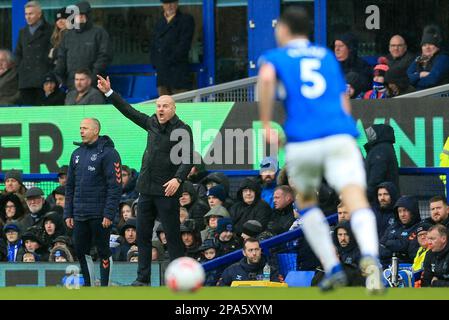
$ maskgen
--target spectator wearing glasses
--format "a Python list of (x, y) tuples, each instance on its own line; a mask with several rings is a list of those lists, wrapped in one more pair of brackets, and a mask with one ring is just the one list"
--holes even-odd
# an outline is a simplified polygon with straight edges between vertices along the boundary
[(406, 78), (408, 83), (407, 69), (413, 61), (415, 57), (415, 55), (409, 52), (407, 44), (404, 38), (400, 35), (396, 34), (396, 35), (392, 36), (389, 42), (389, 55), (387, 55), (388, 63), (389, 68), (396, 73), (398, 77)]

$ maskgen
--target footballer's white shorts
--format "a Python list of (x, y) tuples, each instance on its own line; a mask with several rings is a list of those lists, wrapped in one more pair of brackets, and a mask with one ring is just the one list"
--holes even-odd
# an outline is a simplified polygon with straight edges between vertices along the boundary
[(343, 187), (350, 185), (356, 185), (366, 189), (366, 177), (363, 158), (354, 138), (350, 135), (340, 134), (304, 142), (295, 142), (286, 144), (286, 162), (288, 174), (290, 181), (299, 192), (309, 194), (317, 191), (321, 183), (323, 174), (331, 187), (333, 187), (339, 194)]

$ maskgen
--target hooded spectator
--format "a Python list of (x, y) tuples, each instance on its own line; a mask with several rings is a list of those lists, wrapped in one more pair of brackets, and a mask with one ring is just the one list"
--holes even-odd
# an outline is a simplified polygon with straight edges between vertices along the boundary
[[(216, 243), (214, 239), (206, 239), (203, 243), (198, 250), (201, 254), (199, 261), (201, 263), (205, 263), (210, 261), (218, 257), (218, 251), (217, 253), (218, 248)], [(212, 270), (206, 271), (206, 277), (204, 282), (204, 286), (216, 286), (217, 282), (222, 271), (222, 268), (217, 268)]]
[(232, 221), (230, 218), (220, 218), (218, 221), (216, 231), (216, 241), (218, 248), (218, 255), (221, 256), (229, 253), (241, 248), (240, 242), (235, 233), (234, 232)]
[(230, 187), (229, 178), (224, 174), (220, 172), (213, 172), (206, 176), (201, 182), (201, 183), (206, 189), (206, 191), (217, 185), (221, 185), (224, 187), (226, 198), (223, 205), (228, 211), (231, 206), (232, 206), (234, 202), (230, 197), (229, 191)]
[(72, 243), (71, 237), (64, 235), (63, 236), (59, 236), (54, 239), (52, 245), (52, 249), (56, 247), (63, 247), (67, 249), (70, 254), (70, 255), (74, 261), (74, 251)]
[(385, 57), (378, 57), (378, 64), (374, 67), (373, 80), (373, 84), (372, 89), (366, 92), (364, 96), (365, 101), (366, 100), (379, 99), (383, 99), (388, 98), (387, 93), (388, 95), (387, 86), (385, 80), (385, 73), (389, 70), (388, 61)]
[(130, 199), (134, 200), (138, 198), (138, 192), (135, 190), (138, 176), (138, 174), (136, 170), (128, 167), (129, 166), (123, 165), (122, 166), (122, 190), (121, 201), (125, 201)]
[(48, 249), (45, 244), (42, 238), (40, 237), (38, 228), (31, 228), (22, 235), (23, 245), (25, 249), (25, 252), (32, 252), (38, 256), (38, 261), (48, 261), (49, 255)]
[(19, 98), (18, 82), (18, 78), (17, 71), (12, 53), (8, 50), (0, 49), (0, 106), (12, 105), (16, 104)]
[(159, 224), (156, 230), (156, 234), (159, 241), (162, 245), (164, 250), (164, 256), (163, 260), (169, 260), (169, 256), (167, 248), (167, 241), (165, 232), (164, 232), (162, 224)]
[(245, 178), (240, 185), (237, 194), (237, 202), (229, 209), (236, 235), (240, 236), (243, 224), (249, 220), (256, 220), (260, 222), (265, 230), (271, 215), (271, 208), (266, 202), (261, 199), (261, 191), (259, 186), (256, 181), (250, 178)]
[(201, 244), (201, 240), (198, 235), (192, 227), (187, 224), (182, 224), (180, 225), (180, 229), (181, 237), (185, 248), (186, 254), (186, 256), (190, 257), (196, 260), (199, 258), (199, 254), (198, 249)]
[(152, 261), (164, 261), (165, 259), (165, 252), (164, 248), (162, 244), (159, 240), (153, 240), (152, 243)]
[(395, 142), (395, 137), (393, 128), (389, 125), (385, 124), (375, 124), (366, 129), (368, 141), (364, 146), (367, 153), (365, 162), (367, 182), (367, 192), (370, 203), (374, 202), (377, 196), (376, 189), (379, 184), (383, 182), (392, 182), (399, 191), (399, 168), (398, 163), (393, 145)]
[(74, 262), (73, 256), (69, 249), (65, 246), (55, 246), (50, 250), (49, 262)]
[(392, 226), (395, 222), (394, 206), (399, 197), (398, 191), (395, 185), (391, 182), (383, 182), (378, 185), (376, 189), (377, 196), (375, 201), (372, 205), (373, 211), (375, 213), (377, 225), (377, 228), (379, 239), (383, 236), (385, 232), (388, 227)]
[(449, 79), (449, 56), (443, 53), (441, 50), (443, 39), (440, 28), (434, 25), (429, 25), (424, 28), (421, 43), (421, 55), (416, 58), (414, 62), (412, 62), (407, 71), (408, 77), (412, 86), (419, 90), (425, 89), (448, 83)]
[(195, 220), (195, 227), (197, 231), (201, 231), (205, 228), (204, 221), (204, 216), (209, 210), (208, 204), (201, 199), (199, 199), (196, 191), (193, 185), (190, 181), (185, 181), (182, 186), (182, 195), (180, 199), (180, 205), (188, 210), (189, 218)]
[(215, 232), (217, 227), (218, 221), (221, 218), (230, 217), (230, 215), (226, 208), (220, 205), (212, 207), (209, 211), (204, 217), (206, 227), (205, 229), (201, 231), (201, 235), (202, 241), (205, 241), (206, 239), (210, 239), (214, 238)]
[(353, 72), (359, 75), (359, 80), (361, 84), (361, 91), (364, 92), (370, 90), (370, 79), (372, 75), (370, 66), (363, 60), (358, 57), (358, 40), (353, 33), (345, 33), (335, 39), (334, 44), (334, 49), (335, 55), (341, 66), (345, 75), (351, 72)]
[(39, 105), (44, 106), (60, 106), (64, 105), (65, 98), (66, 96), (64, 92), (59, 89), (59, 82), (54, 74), (55, 73), (50, 72), (44, 76), (42, 83), (42, 87), (43, 91), (40, 97)]
[(53, 242), (57, 237), (66, 235), (66, 228), (62, 216), (58, 212), (54, 211), (49, 211), (51, 212), (46, 213), (43, 219), (42, 224), (43, 228), (41, 236), (44, 244), (47, 248), (51, 246)]
[(278, 159), (271, 157), (265, 157), (260, 164), (259, 176), (261, 181), (261, 198), (270, 205), (271, 208), (274, 208), (274, 204), (273, 197), (275, 189), (277, 185), (277, 175), (279, 170), (278, 167)]
[(394, 253), (398, 257), (399, 263), (412, 263), (419, 247), (416, 237), (416, 231), (418, 224), (421, 220), (417, 201), (414, 197), (408, 196), (402, 196), (397, 201), (394, 207), (395, 220), (395, 224), (389, 227), (385, 232), (383, 236), (380, 240), (380, 259), (383, 266), (386, 267), (391, 263), (391, 259)]
[(15, 194), (11, 193), (6, 193), (8, 194), (0, 195), (0, 223), (2, 226), (7, 223), (20, 220), (24, 216), (25, 212), (21, 201), (19, 197)]
[(56, 74), (63, 80), (64, 84), (70, 88), (74, 88), (75, 71), (81, 69), (90, 69), (92, 77), (92, 83), (96, 84), (96, 74), (104, 75), (107, 67), (112, 60), (111, 42), (108, 34), (102, 27), (94, 25), (91, 7), (88, 1), (82, 1), (76, 4), (80, 13), (75, 15), (75, 24), (78, 23), (78, 27), (69, 30), (65, 33), (58, 49), (57, 64), (55, 68)]

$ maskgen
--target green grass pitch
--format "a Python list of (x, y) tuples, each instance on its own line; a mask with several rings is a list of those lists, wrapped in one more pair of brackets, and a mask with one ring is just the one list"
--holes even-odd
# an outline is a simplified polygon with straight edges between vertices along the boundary
[(368, 295), (364, 288), (341, 288), (329, 293), (321, 293), (318, 288), (249, 288), (207, 287), (193, 293), (175, 293), (164, 287), (105, 287), (85, 288), (69, 290), (65, 288), (49, 287), (8, 287), (0, 289), (0, 300), (18, 300), (22, 299), (57, 300), (177, 300), (449, 300), (449, 288), (404, 288), (388, 289), (384, 295)]

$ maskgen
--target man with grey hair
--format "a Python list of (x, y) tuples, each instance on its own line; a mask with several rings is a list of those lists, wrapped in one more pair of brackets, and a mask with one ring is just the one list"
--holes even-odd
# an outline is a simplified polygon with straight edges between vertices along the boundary
[(0, 49), (0, 106), (5, 105), (14, 105), (17, 101), (19, 97), (18, 84), (18, 80), (17, 71), (15, 67), (14, 60), (12, 54), (9, 50)]
[(20, 30), (15, 53), (17, 64), (19, 80), (20, 99), (21, 104), (26, 105), (35, 105), (39, 103), (39, 98), (42, 92), (42, 81), (44, 77), (51, 69), (51, 65), (48, 56), (51, 46), (50, 38), (53, 30), (52, 26), (46, 22), (42, 14), (42, 10), (38, 1), (30, 1), (25, 6), (25, 18), (28, 25)]

